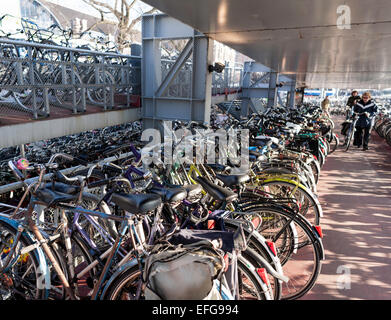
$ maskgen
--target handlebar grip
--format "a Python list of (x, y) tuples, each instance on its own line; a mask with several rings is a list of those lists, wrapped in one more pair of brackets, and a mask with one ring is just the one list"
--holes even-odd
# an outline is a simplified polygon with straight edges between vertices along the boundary
[(74, 160), (74, 157), (70, 155), (62, 153), (60, 154), (59, 155), (59, 156), (67, 160), (72, 161)]
[(112, 166), (104, 164), (103, 169), (105, 172), (118, 174), (122, 174), (122, 170), (119, 168)]
[(108, 179), (105, 179), (93, 182), (88, 184), (87, 186), (88, 188), (92, 188), (106, 185), (107, 184), (113, 179), (109, 178), (106, 178)]
[(79, 163), (84, 166), (87, 166), (88, 164), (88, 162), (84, 160), (74, 156), (67, 154), (63, 153), (59, 156), (67, 160), (71, 161), (75, 161)]

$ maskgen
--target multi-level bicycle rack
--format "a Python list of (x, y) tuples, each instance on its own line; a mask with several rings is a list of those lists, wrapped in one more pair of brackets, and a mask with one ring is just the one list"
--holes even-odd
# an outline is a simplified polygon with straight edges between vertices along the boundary
[(135, 93), (133, 89), (139, 84), (140, 71), (140, 57), (94, 51), (8, 39), (0, 39), (0, 81), (1, 85), (0, 106), (30, 113), (34, 119), (41, 117), (46, 117), (50, 115), (52, 106), (71, 110), (74, 113), (85, 112), (91, 106), (98, 106), (105, 110), (109, 110), (118, 107), (130, 107)]

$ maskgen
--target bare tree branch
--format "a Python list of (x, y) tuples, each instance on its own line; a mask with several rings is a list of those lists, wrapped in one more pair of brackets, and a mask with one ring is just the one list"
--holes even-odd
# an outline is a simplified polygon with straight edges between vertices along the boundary
[[(99, 12), (101, 16), (101, 20), (88, 28), (87, 31), (91, 30), (100, 24), (116, 24), (117, 28), (115, 33), (116, 39), (121, 52), (127, 44), (128, 44), (130, 40), (133, 40), (134, 35), (138, 33), (135, 29), (135, 27), (141, 20), (143, 14), (149, 14), (153, 13), (157, 11), (157, 9), (153, 8), (145, 12), (141, 12), (135, 19), (131, 17), (131, 12), (135, 10), (135, 6), (138, 1), (136, 0), (117, 0), (113, 1), (114, 7), (106, 3), (102, 2), (102, 0), (82, 0), (84, 2), (92, 7)], [(116, 17), (118, 21), (114, 23), (107, 19), (107, 14), (112, 14)], [(139, 13), (137, 9), (135, 12)]]
[[(111, 6), (106, 3), (101, 2), (96, 0), (83, 0), (83, 2), (92, 6), (96, 9), (101, 12), (104, 10), (100, 9), (97, 9), (97, 7), (105, 8), (110, 11), (109, 12), (113, 14), (119, 19), (119, 18), (121, 15), (121, 14), (116, 8)], [(107, 13), (106, 11), (105, 13)]]
[(118, 25), (116, 24), (118, 23), (111, 21), (100, 21), (102, 20), (98, 21), (89, 27), (85, 30), (84, 30), (82, 34), (87, 33), (87, 32), (92, 30), (99, 25), (104, 24)]

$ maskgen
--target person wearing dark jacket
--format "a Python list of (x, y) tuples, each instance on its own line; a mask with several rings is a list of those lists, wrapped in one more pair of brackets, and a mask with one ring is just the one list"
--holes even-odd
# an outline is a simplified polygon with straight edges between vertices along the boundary
[(358, 91), (354, 90), (351, 95), (348, 99), (347, 104), (348, 106), (353, 107), (357, 101), (361, 100), (360, 96), (358, 95)]
[(349, 108), (349, 110), (347, 110), (346, 116), (346, 120), (347, 119), (351, 116), (354, 105), (358, 102), (357, 101), (361, 100), (361, 98), (358, 94), (358, 91), (354, 90), (353, 92), (352, 90), (351, 96), (348, 98), (347, 105)]
[(363, 151), (368, 150), (368, 146), (370, 131), (372, 125), (372, 121), (377, 113), (377, 106), (373, 100), (371, 100), (371, 96), (369, 92), (365, 92), (363, 95), (361, 100), (354, 105), (353, 110), (356, 113), (360, 113), (358, 120), (356, 124), (356, 130), (354, 138), (354, 144), (359, 148), (363, 144)]

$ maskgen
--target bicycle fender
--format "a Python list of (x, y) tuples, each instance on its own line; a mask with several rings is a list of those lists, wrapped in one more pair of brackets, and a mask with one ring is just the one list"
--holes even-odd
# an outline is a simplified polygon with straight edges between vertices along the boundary
[[(251, 237), (257, 238), (257, 240), (261, 243), (264, 248), (266, 252), (270, 252), (270, 249), (266, 243), (266, 239), (259, 232), (255, 230), (252, 232), (248, 227), (244, 226), (243, 225), (243, 229), (251, 234)], [(281, 263), (280, 258), (279, 260), (278, 256), (274, 256), (274, 254), (270, 253), (269, 256), (273, 261), (273, 263), (275, 268), (272, 267), (274, 266), (269, 266), (276, 272), (283, 277), (284, 277), (283, 269)], [(237, 225), (234, 221), (230, 221), (230, 223)]]
[(289, 183), (294, 184), (299, 187), (304, 189), (304, 190), (308, 192), (309, 191), (307, 187), (306, 187), (300, 183), (293, 180), (280, 178), (273, 178), (271, 179), (263, 180), (260, 184), (271, 182), (278, 181), (285, 182)]
[(310, 194), (313, 198), (317, 207), (318, 207), (319, 215), (319, 217), (323, 217), (323, 211), (321, 205), (317, 196), (310, 190), (300, 183), (293, 180), (278, 178), (273, 178), (275, 179), (270, 179), (262, 181), (261, 184), (261, 185), (264, 183), (276, 181), (286, 182), (294, 184), (299, 187), (303, 189)]
[[(38, 285), (38, 289), (45, 290), (45, 298), (48, 298), (50, 287), (51, 289), (50, 272), (46, 258), (42, 249), (39, 247), (32, 251), (35, 256), (39, 262), (38, 269), (39, 278)], [(17, 232), (19, 224), (18, 222), (12, 219), (2, 216), (0, 216), (0, 220), (5, 222)], [(22, 236), (32, 243), (36, 242), (35, 238), (27, 231), (25, 230), (22, 232)]]
[(313, 225), (312, 228), (316, 237), (316, 242), (318, 249), (319, 247), (320, 254), (320, 258), (321, 260), (325, 260), (325, 253), (323, 244), (322, 240), (315, 229), (315, 228)]
[(113, 281), (122, 273), (127, 270), (132, 268), (138, 264), (138, 263), (137, 259), (133, 259), (123, 265), (114, 272), (108, 280), (105, 285), (103, 289), (102, 293), (99, 298), (99, 300), (103, 300), (106, 294), (107, 290)]
[(293, 222), (291, 222), (290, 225), (292, 233), (293, 233), (294, 245), (293, 253), (296, 254), (298, 249), (299, 239), (297, 230)]

